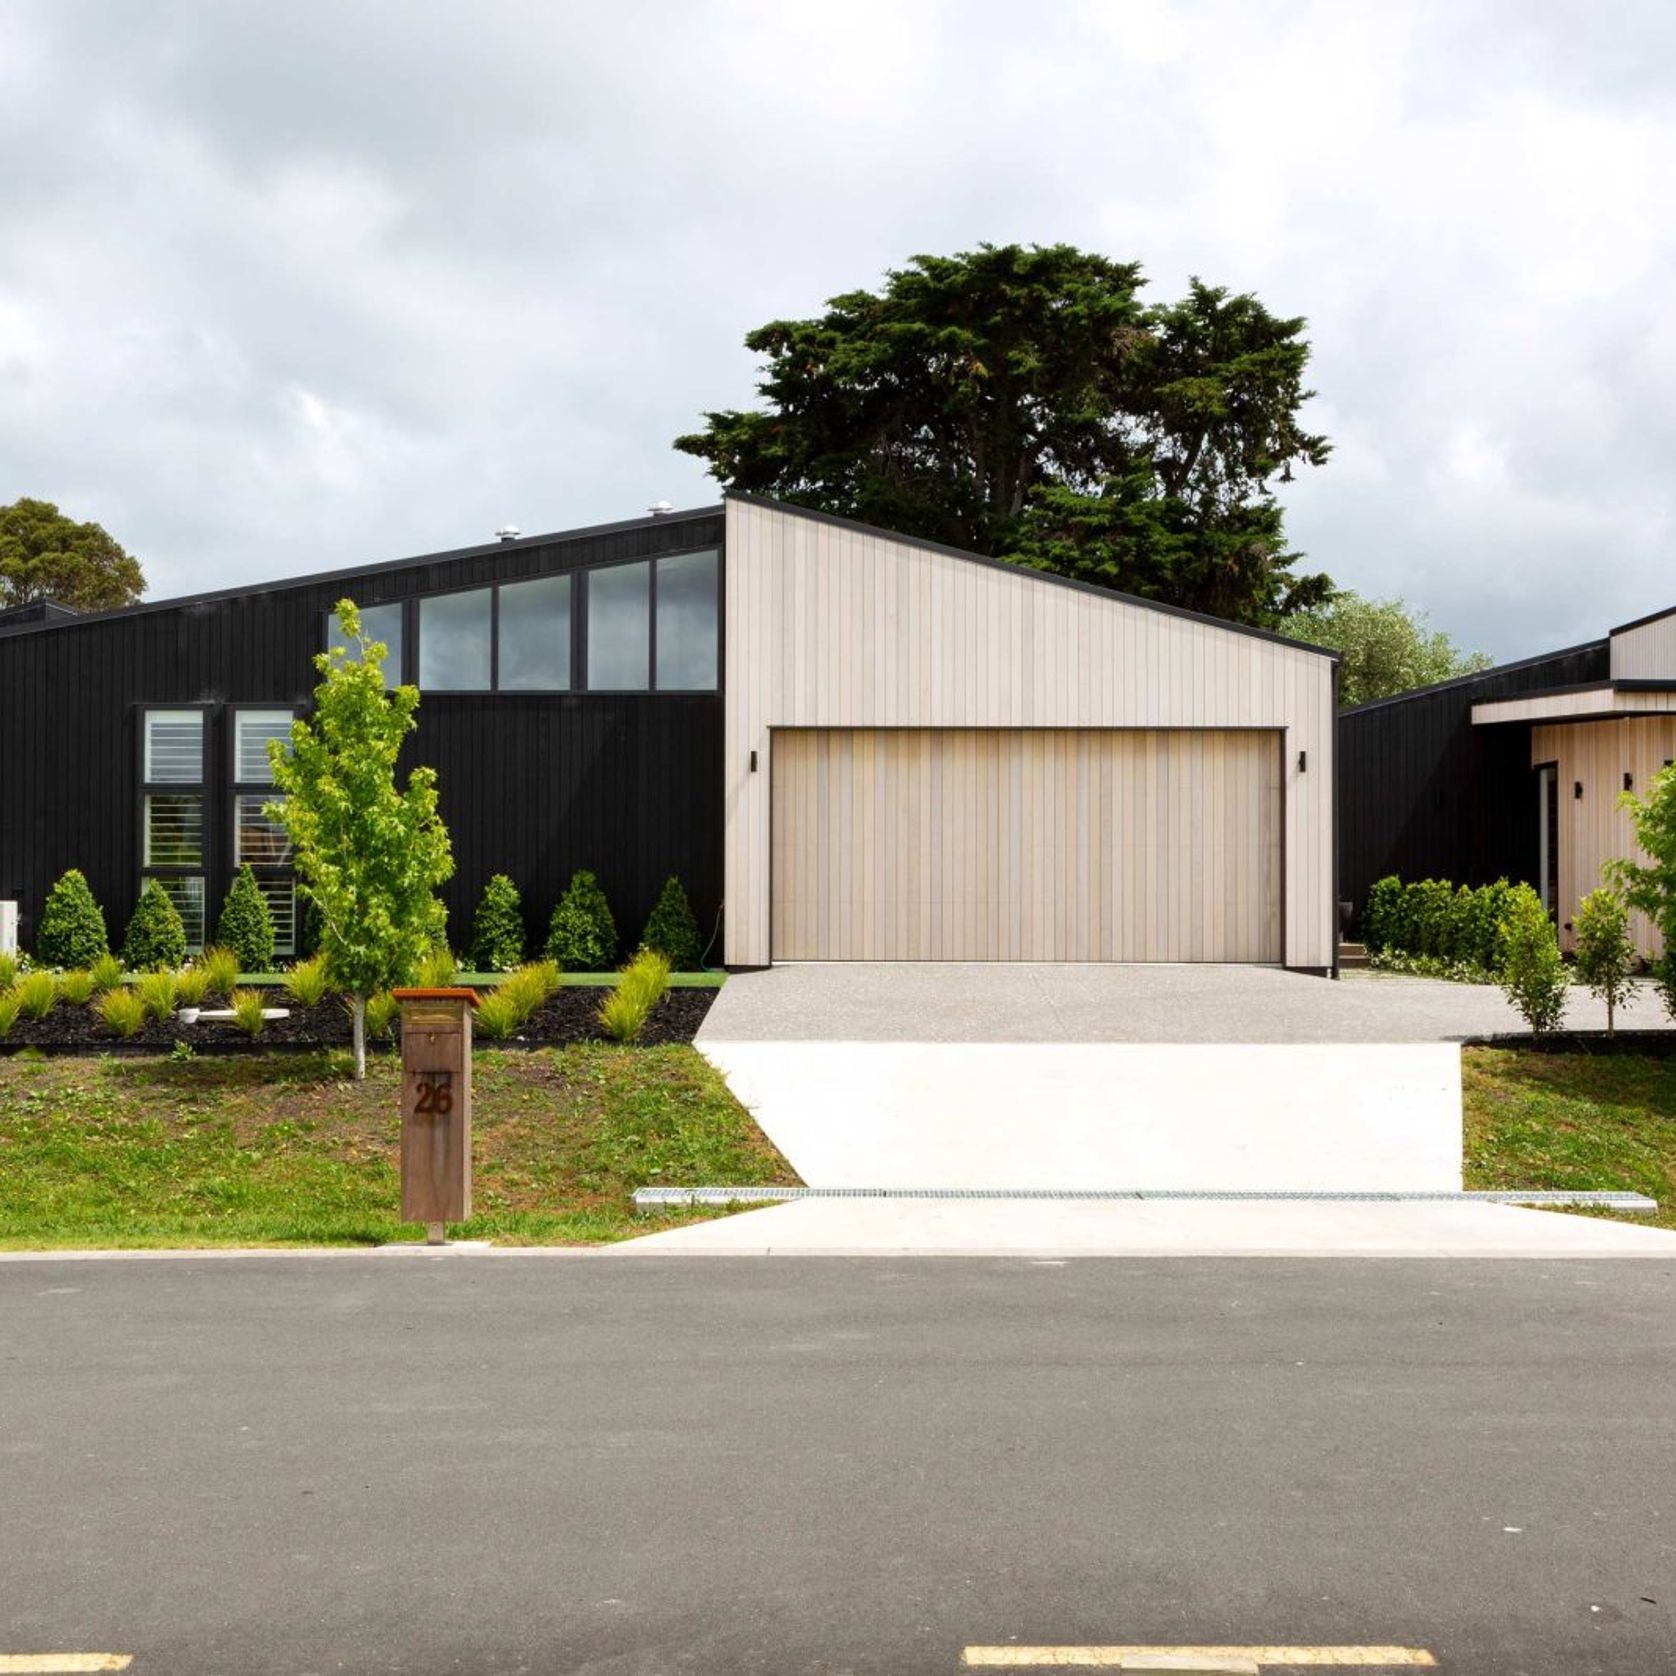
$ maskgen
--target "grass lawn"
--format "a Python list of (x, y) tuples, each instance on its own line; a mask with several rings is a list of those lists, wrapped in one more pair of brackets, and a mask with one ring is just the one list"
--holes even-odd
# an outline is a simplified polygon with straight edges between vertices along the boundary
[(1676, 1229), (1676, 1058), (1607, 1055), (1530, 1053), (1471, 1047), (1463, 1052), (1465, 1123), (1465, 1186), (1477, 1189), (1609, 1189), (1638, 1191), (1660, 1201), (1655, 1217), (1622, 1216), (1624, 1220)]
[[(422, 1237), (422, 1230), (398, 1223), (398, 1059), (375, 1054), (364, 1085), (352, 1082), (346, 1053), (191, 1059), (0, 1058), (0, 1248), (356, 1244)], [(691, 1048), (587, 1045), (557, 1050), (478, 1053), (474, 1059), (474, 1218), (450, 1234), (509, 1243), (593, 1244), (696, 1219), (693, 1212), (639, 1217), (629, 1203), (636, 1186), (792, 1182), (797, 1179), (708, 1063)]]

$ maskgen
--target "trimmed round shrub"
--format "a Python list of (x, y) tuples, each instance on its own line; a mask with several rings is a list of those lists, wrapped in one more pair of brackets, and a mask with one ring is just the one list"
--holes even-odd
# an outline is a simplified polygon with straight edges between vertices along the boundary
[(517, 887), (508, 875), (496, 873), (485, 886), (475, 914), (471, 955), (473, 969), (477, 971), (510, 971), (523, 961), (525, 935), (521, 899)]
[(172, 901), (155, 878), (147, 883), (128, 925), (123, 948), (123, 962), (133, 972), (173, 970), (185, 964), (187, 952), (184, 925)]
[(593, 872), (579, 869), (573, 876), (569, 887), (553, 911), (545, 953), (567, 971), (601, 972), (611, 968), (618, 950), (618, 936), (609, 904)]
[(273, 968), (275, 933), (271, 911), (257, 884), (252, 868), (247, 864), (239, 870), (228, 893), (217, 926), (217, 944), (234, 952), (242, 972), (265, 973)]
[(54, 884), (47, 898), (36, 937), (36, 959), (43, 965), (68, 969), (87, 969), (110, 951), (105, 918), (82, 872), (71, 868)]
[(690, 971), (698, 968), (701, 953), (700, 932), (685, 891), (678, 877), (672, 875), (666, 882), (646, 926), (641, 943), (641, 949), (663, 954), (672, 971)]

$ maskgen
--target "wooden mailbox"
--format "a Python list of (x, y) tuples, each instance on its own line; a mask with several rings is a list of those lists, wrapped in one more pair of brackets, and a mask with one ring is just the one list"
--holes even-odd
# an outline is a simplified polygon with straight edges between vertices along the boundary
[(426, 1223), (428, 1243), (443, 1243), (445, 1222), (467, 1220), (471, 1214), (471, 1110), (472, 1012), (479, 1002), (475, 991), (468, 988), (414, 988), (394, 991), (401, 1008), (403, 1077), (401, 1103), (401, 1214), (403, 1221)]

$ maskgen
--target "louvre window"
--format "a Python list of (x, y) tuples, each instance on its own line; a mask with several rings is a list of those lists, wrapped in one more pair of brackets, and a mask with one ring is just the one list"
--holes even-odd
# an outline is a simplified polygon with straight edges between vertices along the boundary
[(203, 876), (186, 876), (161, 876), (156, 880), (173, 903), (182, 920), (188, 949), (199, 952), (205, 944), (205, 886)]
[(565, 574), (500, 587), (498, 683), (501, 690), (566, 690), (570, 685), (571, 578)]
[(678, 555), (661, 559), (657, 563), (656, 602), (657, 687), (661, 690), (707, 691), (716, 689), (718, 668), (717, 555), (714, 551)]
[(144, 865), (148, 868), (160, 867), (179, 868), (203, 866), (203, 802), (201, 792), (186, 793), (146, 794), (144, 801)]
[(293, 716), (290, 711), (239, 710), (235, 719), (234, 778), (236, 783), (252, 785), (272, 784), (273, 778), (268, 747), (271, 742), (288, 743)]
[(650, 684), (650, 563), (646, 562), (597, 568), (589, 572), (587, 602), (588, 628), (588, 685), (595, 690), (616, 691), (646, 690)]
[(203, 747), (204, 727), (202, 711), (152, 710), (145, 714), (143, 779), (148, 784), (199, 784), (203, 776)]
[(492, 685), (493, 590), (484, 590), (435, 596), (419, 601), (419, 687), (431, 691), (488, 691)]
[(288, 877), (265, 877), (257, 875), (257, 885), (267, 902), (274, 930), (274, 951), (276, 956), (289, 957), (296, 953), (296, 899), (294, 882)]

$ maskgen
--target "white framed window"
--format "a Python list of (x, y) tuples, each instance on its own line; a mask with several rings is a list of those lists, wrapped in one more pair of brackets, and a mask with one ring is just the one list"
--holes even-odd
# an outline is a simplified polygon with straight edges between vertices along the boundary
[(204, 718), (200, 710), (156, 710), (145, 711), (142, 775), (145, 784), (200, 784), (203, 778)]
[(240, 710), (235, 711), (234, 728), (234, 783), (244, 785), (266, 785), (274, 783), (268, 748), (271, 742), (288, 743), (293, 717), (291, 710)]

